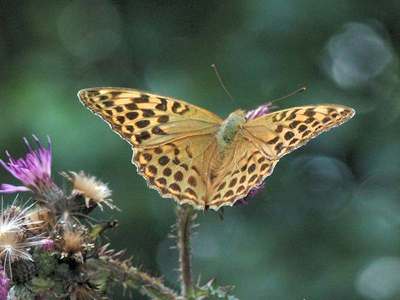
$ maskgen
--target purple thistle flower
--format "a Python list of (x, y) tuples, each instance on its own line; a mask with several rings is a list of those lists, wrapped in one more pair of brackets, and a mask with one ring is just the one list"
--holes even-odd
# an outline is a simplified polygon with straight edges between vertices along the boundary
[(15, 159), (7, 152), (8, 162), (5, 162), (0, 159), (0, 163), (6, 170), (23, 184), (22, 186), (17, 186), (9, 184), (0, 184), (0, 193), (12, 193), (30, 191), (39, 195), (44, 195), (48, 192), (58, 189), (55, 185), (51, 178), (51, 164), (52, 160), (51, 151), (51, 142), (49, 137), (48, 140), (48, 148), (42, 146), (37, 137), (33, 136), (34, 139), (37, 144), (37, 149), (33, 149), (25, 137), (24, 141), (28, 148), (28, 152), (23, 158)]
[(51, 239), (44, 239), (42, 242), (42, 248), (43, 250), (48, 252), (54, 250), (55, 244), (53, 240)]
[(262, 190), (265, 188), (265, 182), (263, 182), (257, 186), (252, 188), (249, 192), (247, 196), (246, 196), (244, 200), (247, 200), (247, 198), (251, 198), (255, 196)]
[(264, 115), (270, 112), (271, 112), (272, 105), (269, 101), (269, 103), (265, 104), (262, 105), (256, 108), (257, 109), (250, 110), (247, 112), (245, 117), (247, 120), (251, 120)]
[(9, 289), (9, 284), (10, 280), (9, 279), (1, 266), (0, 267), (0, 300), (6, 300), (8, 295)]
[(254, 197), (262, 190), (265, 188), (265, 182), (263, 182), (257, 186), (253, 187), (249, 192), (244, 198), (238, 200), (235, 204), (236, 205), (247, 205), (249, 200)]

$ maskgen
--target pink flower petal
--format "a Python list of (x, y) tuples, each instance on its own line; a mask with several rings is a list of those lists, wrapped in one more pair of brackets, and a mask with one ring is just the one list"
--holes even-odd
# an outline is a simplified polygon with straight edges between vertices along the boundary
[(1, 266), (0, 267), (0, 300), (7, 300), (7, 298), (10, 286), (9, 288), (9, 285), (10, 281), (6, 274)]
[(271, 108), (272, 104), (271, 103), (267, 103), (258, 107), (255, 109), (251, 110), (246, 113), (246, 118), (247, 120), (251, 120), (271, 112)]
[(48, 148), (42, 146), (36, 136), (32, 136), (37, 144), (37, 149), (33, 149), (26, 138), (23, 139), (28, 148), (28, 152), (24, 157), (17, 159), (12, 158), (10, 154), (6, 152), (8, 159), (8, 163), (0, 159), (0, 165), (23, 184), (23, 187), (4, 184), (0, 186), (0, 193), (11, 193), (23, 191), (32, 191), (36, 193), (52, 187), (54, 184), (51, 178), (51, 163), (52, 159), (51, 150), (51, 142), (49, 138)]
[(24, 186), (16, 186), (8, 184), (0, 184), (0, 193), (13, 193), (24, 192), (31, 191), (30, 189)]

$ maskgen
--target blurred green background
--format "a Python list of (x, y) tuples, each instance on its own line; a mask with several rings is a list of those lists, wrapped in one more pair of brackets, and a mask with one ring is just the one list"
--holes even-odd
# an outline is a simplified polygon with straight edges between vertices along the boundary
[[(80, 104), (76, 96), (78, 89), (96, 86), (123, 86), (141, 89), (186, 100), (224, 116), (237, 108), (250, 109), (305, 85), (308, 91), (278, 103), (281, 108), (304, 104), (331, 102), (353, 106), (358, 113), (350, 122), (323, 135), (283, 159), (267, 181), (266, 188), (246, 205), (226, 209), (223, 222), (216, 213), (199, 214), (200, 225), (194, 237), (193, 254), (195, 278), (217, 278), (219, 283), (236, 285), (235, 294), (241, 299), (305, 300), (328, 299), (400, 299), (400, 140), (400, 79), (399, 75), (400, 1), (347, 0), (329, 1), (306, 0), (234, 1), (0, 1), (0, 143), (2, 154), (7, 148), (12, 154), (21, 155), (25, 152), (21, 138), (35, 133), (43, 139), (50, 134), (54, 144), (54, 174), (60, 183), (60, 170), (84, 170), (108, 182), (121, 213), (98, 214), (99, 218), (118, 218), (121, 226), (109, 235), (114, 248), (128, 250), (137, 265), (155, 275), (162, 275), (171, 286), (177, 286), (177, 253), (169, 249), (173, 242), (167, 236), (174, 221), (174, 203), (149, 189), (130, 163), (131, 148)], [(215, 62), (235, 99), (235, 104), (225, 95), (210, 67)], [(16, 183), (3, 169), (0, 173), (0, 182)], [(114, 299), (128, 299), (116, 292)]]

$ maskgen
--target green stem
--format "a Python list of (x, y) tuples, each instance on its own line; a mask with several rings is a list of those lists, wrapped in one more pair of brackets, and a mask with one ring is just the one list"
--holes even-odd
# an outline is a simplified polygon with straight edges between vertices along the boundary
[(193, 208), (189, 206), (178, 206), (177, 211), (177, 244), (179, 253), (179, 257), (181, 290), (181, 294), (184, 299), (188, 299), (188, 296), (193, 287), (192, 280), (191, 248), (190, 242), (191, 235), (192, 223), (196, 216), (194, 213)]

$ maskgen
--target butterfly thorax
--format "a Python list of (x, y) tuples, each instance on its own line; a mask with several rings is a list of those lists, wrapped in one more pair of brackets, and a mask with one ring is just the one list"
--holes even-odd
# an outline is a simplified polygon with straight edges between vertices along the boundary
[(221, 152), (228, 146), (232, 143), (236, 135), (242, 124), (246, 122), (245, 116), (245, 112), (242, 110), (237, 110), (232, 113), (224, 120), (219, 129), (216, 136), (217, 136), (218, 146)]

